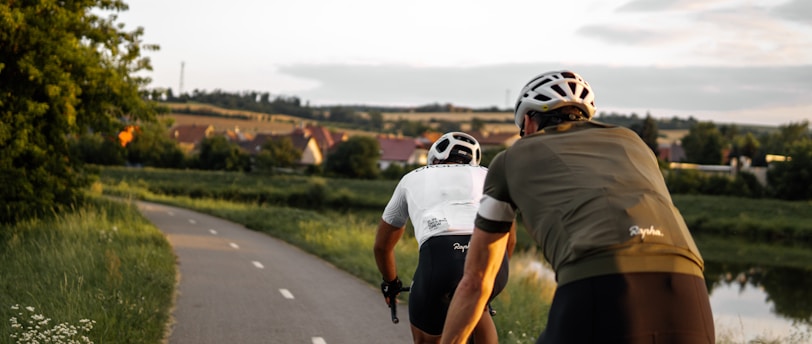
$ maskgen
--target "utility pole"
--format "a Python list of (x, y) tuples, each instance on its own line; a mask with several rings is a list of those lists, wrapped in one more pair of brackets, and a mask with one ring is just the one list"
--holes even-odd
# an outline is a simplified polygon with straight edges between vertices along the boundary
[(182, 96), (183, 92), (184, 82), (184, 71), (185, 63), (183, 60), (181, 63), (180, 78), (178, 94), (178, 96)]

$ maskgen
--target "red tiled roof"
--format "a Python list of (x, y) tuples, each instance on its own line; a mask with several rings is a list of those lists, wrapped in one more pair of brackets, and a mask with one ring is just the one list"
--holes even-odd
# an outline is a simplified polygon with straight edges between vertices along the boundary
[(379, 143), (381, 151), (381, 156), (380, 160), (395, 161), (408, 161), (414, 152), (416, 148), (420, 147), (419, 143), (415, 138), (409, 137), (398, 137), (378, 136), (377, 139)]
[(325, 149), (329, 149), (336, 143), (333, 139), (333, 137), (327, 128), (319, 126), (308, 124), (305, 128), (309, 133), (309, 135), (315, 138), (319, 146)]
[(214, 130), (214, 127), (209, 125), (204, 126), (193, 124), (191, 125), (180, 125), (173, 127), (170, 131), (171, 138), (180, 143), (197, 144), (207, 137), (207, 133)]

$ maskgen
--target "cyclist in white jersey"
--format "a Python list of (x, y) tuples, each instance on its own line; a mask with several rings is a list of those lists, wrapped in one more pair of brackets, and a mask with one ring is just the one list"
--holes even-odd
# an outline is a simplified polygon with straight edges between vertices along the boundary
[[(383, 213), (377, 232), (374, 249), (376, 261), (383, 278), (382, 290), (400, 290), (401, 283), (398, 277), (394, 253), (394, 247), (404, 233), (407, 221), (411, 220), (415, 238), (420, 248), (419, 262), (413, 278), (409, 300), (409, 315), (414, 343), (435, 343), (439, 342), (450, 301), (457, 284), (462, 277), (469, 240), (474, 228), (474, 221), (483, 191), (483, 184), (488, 169), (479, 165), (481, 158), (481, 150), (477, 141), (469, 135), (461, 132), (451, 132), (444, 135), (433, 144), (428, 154), (428, 164), (407, 174), (401, 179)], [(491, 316), (482, 316), (473, 333), (476, 343), (496, 343), (498, 339)], [(495, 287), (490, 299), (498, 294), (507, 281), (509, 256), (516, 237), (512, 235), (511, 246), (503, 260), (500, 271), (495, 280)], [(489, 314), (483, 309), (483, 315)]]

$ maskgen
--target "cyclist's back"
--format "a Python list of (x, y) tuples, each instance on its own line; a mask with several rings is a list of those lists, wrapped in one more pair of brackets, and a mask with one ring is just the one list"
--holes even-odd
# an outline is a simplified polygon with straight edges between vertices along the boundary
[(531, 236), (542, 239), (544, 256), (557, 273), (558, 284), (562, 285), (577, 279), (610, 273), (631, 272), (676, 272), (702, 276), (702, 259), (681, 216), (673, 205), (655, 158), (649, 149), (632, 130), (591, 121), (565, 123), (526, 137), (504, 152), (504, 156), (493, 162), (491, 174), (505, 173), (504, 178), (498, 178), (502, 183), (496, 184), (494, 194), (507, 193), (512, 201), (521, 209), (533, 209), (522, 213), (528, 223)]
[[(487, 169), (478, 165), (481, 153), (478, 143), (469, 135), (457, 132), (445, 134), (433, 145), (429, 153), (429, 165), (410, 172), (401, 179), (383, 213), (376, 240), (375, 249), (376, 260), (384, 280), (382, 290), (397, 290), (400, 282), (397, 278), (393, 250), (407, 223), (411, 221), (419, 247), (418, 265), (413, 277), (409, 300), (409, 316), (415, 342), (435, 342), (439, 341), (450, 300), (462, 275), (470, 237), (474, 227), (474, 221), (482, 194)], [(497, 342), (496, 331), (490, 316), (483, 316), (476, 335), (479, 343)], [(497, 295), (507, 282), (507, 259), (504, 258), (492, 297)]]

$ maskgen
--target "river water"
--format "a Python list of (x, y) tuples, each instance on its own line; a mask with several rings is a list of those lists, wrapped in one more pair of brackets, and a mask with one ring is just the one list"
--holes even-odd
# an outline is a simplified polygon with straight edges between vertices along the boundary
[(734, 343), (749, 343), (760, 339), (777, 340), (781, 343), (812, 343), (809, 324), (812, 320), (812, 271), (803, 269), (780, 267), (761, 267), (711, 262), (706, 262), (706, 280), (709, 286), (709, 295), (717, 329), (717, 337), (726, 339)]

